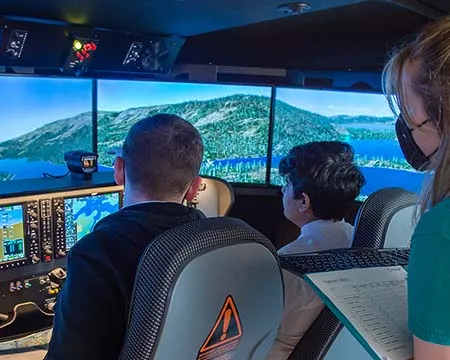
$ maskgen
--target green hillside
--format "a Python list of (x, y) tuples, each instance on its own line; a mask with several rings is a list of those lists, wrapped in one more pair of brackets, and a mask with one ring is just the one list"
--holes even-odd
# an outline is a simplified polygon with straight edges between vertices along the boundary
[(335, 116), (329, 117), (330, 122), (334, 123), (335, 124), (349, 124), (372, 123), (385, 123), (389, 124), (389, 123), (393, 124), (395, 122), (395, 118), (393, 117), (377, 117), (362, 115), (355, 116), (345, 115), (337, 115), (339, 116)]
[(392, 128), (380, 130), (372, 130), (360, 128), (357, 129), (353, 128), (347, 128), (348, 138), (352, 140), (397, 140), (395, 129)]
[(178, 115), (192, 123), (201, 133), (205, 146), (205, 159), (209, 160), (245, 157), (265, 156), (267, 149), (268, 127), (268, 119), (270, 115), (270, 98), (252, 95), (235, 95), (204, 101), (192, 101), (174, 104), (144, 107), (128, 109), (121, 112), (109, 112), (103, 111), (98, 114), (98, 131), (99, 135), (98, 144), (99, 154), (105, 164), (110, 164), (112, 159), (107, 153), (110, 148), (120, 146), (130, 126), (142, 118), (159, 113), (170, 113)]
[(42, 160), (54, 163), (63, 163), (63, 152), (76, 149), (92, 149), (92, 112), (80, 114), (71, 118), (59, 120), (49, 123), (26, 134), (0, 143), (0, 159), (12, 159), (27, 158), (30, 160)]
[(340, 138), (340, 134), (330, 123), (329, 118), (289, 105), (284, 102), (276, 100), (276, 118), (274, 130), (273, 151), (273, 155), (284, 155), (294, 146), (312, 141), (327, 140), (336, 140)]

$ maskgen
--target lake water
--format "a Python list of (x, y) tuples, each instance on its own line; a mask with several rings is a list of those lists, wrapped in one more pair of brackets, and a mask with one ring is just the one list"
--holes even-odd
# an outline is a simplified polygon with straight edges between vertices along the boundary
[[(423, 174), (407, 171), (381, 168), (363, 167), (362, 171), (366, 179), (366, 186), (363, 188), (362, 195), (367, 195), (378, 189), (393, 186), (398, 186), (414, 192), (419, 191), (423, 178)], [(15, 173), (15, 179), (38, 178), (45, 172), (56, 176), (65, 174), (67, 171), (65, 164), (57, 165), (39, 161), (34, 161), (30, 162), (25, 159), (2, 159), (0, 162), (0, 172)], [(403, 158), (403, 155), (396, 141), (384, 140), (362, 140), (350, 142), (359, 156), (376, 157), (382, 157), (386, 159)], [(266, 157), (260, 157), (258, 158), (217, 160), (213, 162), (213, 166), (218, 166), (235, 165), (239, 163), (248, 164), (266, 164)], [(275, 156), (271, 165), (276, 168), (282, 156)], [(110, 170), (110, 168), (100, 166), (99, 171)]]

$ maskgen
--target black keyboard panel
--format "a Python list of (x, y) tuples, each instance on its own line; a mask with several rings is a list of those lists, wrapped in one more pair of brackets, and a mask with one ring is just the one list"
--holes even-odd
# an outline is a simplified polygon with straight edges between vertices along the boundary
[(409, 252), (409, 248), (395, 249), (378, 249), (365, 248), (361, 249), (337, 249), (324, 251), (313, 253), (289, 255), (281, 255), (280, 259), (282, 267), (301, 276), (307, 273), (325, 272), (329, 271), (344, 270), (356, 268), (395, 266), (399, 265), (404, 266), (408, 264)]

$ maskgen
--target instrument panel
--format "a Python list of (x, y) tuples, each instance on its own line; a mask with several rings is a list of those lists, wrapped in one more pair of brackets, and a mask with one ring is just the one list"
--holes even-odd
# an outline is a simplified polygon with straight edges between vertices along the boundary
[(123, 202), (123, 187), (111, 186), (69, 191), (53, 192), (0, 199), (0, 341), (24, 335), (24, 329), (32, 327), (35, 331), (52, 326), (56, 300), (66, 278), (66, 256), (76, 242), (93, 230), (94, 225), (102, 218), (119, 210)]
[(43, 262), (51, 262), (56, 259), (63, 258), (74, 244), (93, 229), (95, 223), (104, 217), (119, 210), (122, 205), (122, 187), (114, 186), (105, 188), (81, 190), (58, 193), (54, 193), (26, 196), (18, 198), (0, 199), (0, 271)]
[[(52, 327), (55, 306), (58, 294), (62, 289), (66, 276), (66, 257), (72, 247), (83, 237), (93, 230), (96, 223), (103, 218), (119, 210), (123, 205), (123, 187), (115, 184), (75, 190), (57, 190), (19, 196), (0, 198), (0, 342), (23, 336), (27, 333), (37, 331)], [(185, 201), (184, 205), (200, 209), (207, 216), (220, 216), (219, 191), (210, 179), (204, 179), (196, 197), (190, 202)]]

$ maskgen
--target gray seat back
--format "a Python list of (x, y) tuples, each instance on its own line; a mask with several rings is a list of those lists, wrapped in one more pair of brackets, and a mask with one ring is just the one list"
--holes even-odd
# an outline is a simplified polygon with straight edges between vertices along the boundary
[[(413, 216), (417, 202), (417, 195), (400, 188), (384, 188), (373, 193), (365, 200), (359, 209), (355, 220), (353, 241), (352, 248), (381, 248), (408, 247), (414, 229)], [(288, 359), (289, 360), (322, 360), (343, 328), (344, 327), (329, 309), (325, 308), (302, 338)]]
[(128, 329), (121, 356), (121, 360), (214, 359), (248, 359), (261, 360), (265, 358), (274, 340), (281, 318), (283, 303), (283, 285), (281, 271), (275, 250), (270, 240), (241, 220), (229, 218), (207, 218), (172, 229), (164, 233), (148, 246), (138, 267), (131, 306)]
[(414, 228), (413, 217), (418, 199), (416, 194), (412, 193), (401, 188), (396, 188), (392, 187), (379, 190), (371, 194), (362, 205), (359, 210), (355, 223), (355, 229), (352, 247), (359, 248), (385, 248), (408, 247)]

